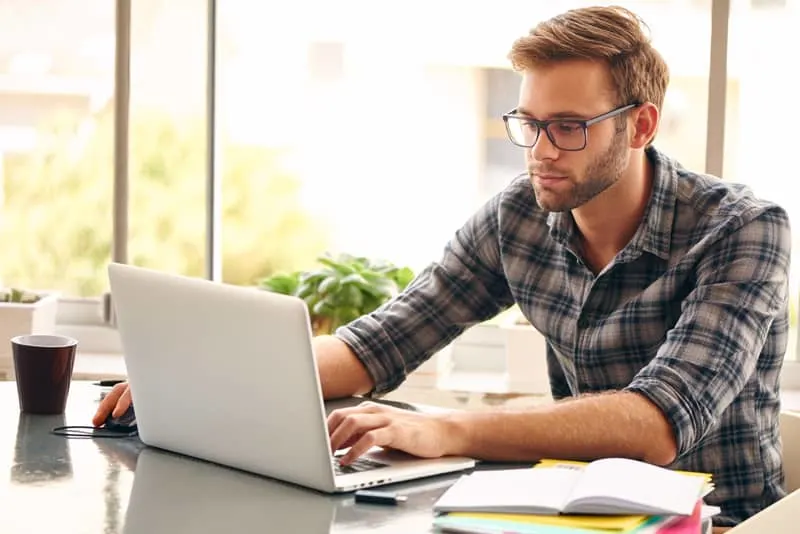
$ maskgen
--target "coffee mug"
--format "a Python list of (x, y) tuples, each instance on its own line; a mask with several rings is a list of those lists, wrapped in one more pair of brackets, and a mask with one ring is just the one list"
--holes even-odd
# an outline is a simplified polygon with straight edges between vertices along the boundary
[(13, 337), (11, 341), (20, 411), (33, 414), (62, 414), (65, 410), (71, 382), (78, 340), (65, 336), (48, 334), (32, 334)]

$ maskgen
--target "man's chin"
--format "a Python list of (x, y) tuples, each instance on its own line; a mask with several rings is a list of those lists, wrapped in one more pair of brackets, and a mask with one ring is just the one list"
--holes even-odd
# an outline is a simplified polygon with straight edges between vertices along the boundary
[(555, 205), (545, 204), (538, 202), (539, 207), (544, 211), (552, 213), (562, 213), (566, 212), (571, 211), (572, 208), (566, 207), (562, 205)]
[(540, 191), (538, 188), (534, 187), (534, 192), (537, 204), (542, 210), (550, 212), (564, 212), (569, 211), (574, 208), (574, 206), (570, 199), (563, 198), (559, 195), (555, 195), (548, 191)]

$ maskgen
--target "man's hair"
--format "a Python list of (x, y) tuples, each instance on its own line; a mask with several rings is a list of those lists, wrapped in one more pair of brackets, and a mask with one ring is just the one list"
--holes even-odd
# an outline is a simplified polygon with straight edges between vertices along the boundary
[(636, 15), (623, 7), (611, 6), (573, 9), (538, 24), (528, 34), (515, 41), (508, 56), (515, 70), (520, 71), (573, 59), (585, 59), (603, 61), (608, 65), (619, 105), (650, 102), (661, 110), (669, 78), (668, 68), (662, 57), (653, 47), (649, 38), (644, 31), (648, 26)]

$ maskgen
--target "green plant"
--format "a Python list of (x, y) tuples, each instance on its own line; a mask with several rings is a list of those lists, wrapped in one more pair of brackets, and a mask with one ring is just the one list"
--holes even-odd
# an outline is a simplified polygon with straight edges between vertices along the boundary
[(41, 299), (39, 295), (15, 288), (10, 288), (8, 289), (0, 289), (0, 303), (17, 303), (30, 304), (35, 303)]
[(297, 296), (305, 301), (308, 307), (315, 335), (327, 334), (362, 315), (372, 312), (407, 287), (414, 277), (413, 271), (407, 267), (399, 267), (389, 262), (375, 261), (367, 258), (343, 254), (336, 257), (327, 254), (317, 258), (320, 267), (312, 270), (287, 273), (278, 273), (259, 281), (259, 288), (278, 293)]

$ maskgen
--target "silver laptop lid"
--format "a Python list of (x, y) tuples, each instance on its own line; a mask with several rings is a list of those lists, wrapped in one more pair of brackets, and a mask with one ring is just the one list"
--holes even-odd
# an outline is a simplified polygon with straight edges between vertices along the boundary
[(112, 262), (108, 269), (112, 296), (141, 437), (144, 443), (330, 492), (334, 485), (328, 434), (317, 369), (311, 345), (311, 330), (306, 306), (301, 299), (264, 291), (175, 275)]

